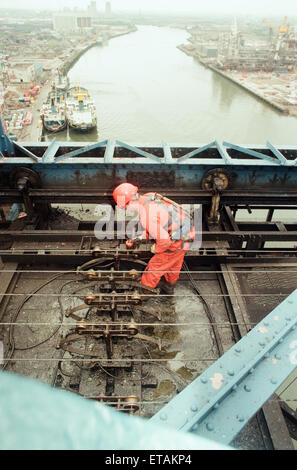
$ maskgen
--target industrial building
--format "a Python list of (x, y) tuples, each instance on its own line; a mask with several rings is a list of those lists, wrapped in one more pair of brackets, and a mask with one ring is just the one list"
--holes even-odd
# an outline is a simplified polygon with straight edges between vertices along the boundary
[(269, 37), (267, 40), (250, 38), (248, 34), (241, 32), (238, 26), (236, 18), (229, 29), (221, 28), (221, 31), (217, 28), (207, 30), (195, 27), (190, 30), (191, 36), (189, 40), (194, 46), (197, 56), (204, 58), (209, 59), (211, 64), (222, 70), (259, 71), (259, 70), (270, 71), (294, 71), (297, 67), (297, 44), (296, 27), (287, 25), (287, 17), (285, 17), (281, 26), (277, 27), (268, 22), (270, 30)]
[(41, 74), (43, 70), (42, 65), (38, 62), (30, 62), (25, 61), (21, 62), (11, 62), (8, 71), (8, 76), (11, 83), (29, 83), (37, 79)]
[(65, 12), (61, 13), (53, 15), (53, 22), (54, 30), (62, 33), (74, 31), (78, 31), (82, 29), (91, 28), (92, 26), (92, 17), (89, 13), (81, 12)]

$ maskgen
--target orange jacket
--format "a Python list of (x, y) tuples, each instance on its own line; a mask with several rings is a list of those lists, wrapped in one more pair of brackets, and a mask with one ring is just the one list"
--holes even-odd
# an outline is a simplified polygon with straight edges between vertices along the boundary
[[(172, 252), (182, 249), (188, 249), (189, 245), (188, 243), (185, 244), (181, 239), (180, 228), (185, 221), (187, 216), (180, 208), (180, 210), (171, 204), (159, 199), (153, 200), (155, 193), (151, 192), (140, 196), (137, 200), (133, 200), (127, 207), (128, 210), (138, 210), (139, 215), (139, 219), (144, 230), (142, 237), (147, 239), (151, 238), (156, 240), (155, 253)], [(172, 239), (172, 232), (177, 231), (177, 239)], [(193, 235), (193, 227), (191, 231), (188, 224), (189, 231)]]

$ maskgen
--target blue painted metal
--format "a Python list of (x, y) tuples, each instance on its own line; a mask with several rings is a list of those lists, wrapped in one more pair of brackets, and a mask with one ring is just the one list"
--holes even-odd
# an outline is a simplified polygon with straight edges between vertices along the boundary
[(281, 165), (285, 165), (288, 166), (288, 161), (283, 155), (273, 144), (268, 141), (267, 142), (266, 144), (269, 149), (270, 149), (280, 162)]
[(163, 423), (175, 429), (186, 431), (226, 444), (231, 442), (252, 417), (297, 367), (297, 289), (289, 296), (244, 337), (203, 373), (156, 414), (150, 420), (155, 423)]
[(51, 163), (55, 161), (55, 156), (60, 146), (59, 142), (58, 144), (56, 140), (55, 137), (47, 148), (42, 158), (42, 163)]
[[(2, 150), (6, 152), (0, 159), (0, 188), (6, 187), (10, 173), (18, 166), (26, 166), (39, 173), (44, 188), (63, 187), (75, 188), (86, 185), (91, 188), (111, 189), (115, 182), (130, 181), (136, 183), (142, 188), (154, 187), (167, 189), (169, 188), (181, 190), (199, 189), (204, 175), (214, 168), (221, 167), (229, 170), (231, 175), (229, 189), (234, 190), (271, 188), (275, 191), (279, 191), (285, 195), (285, 191), (295, 191), (297, 186), (297, 147), (288, 148), (285, 153), (268, 142), (268, 147), (255, 150), (255, 146), (250, 148), (223, 142), (214, 141), (206, 145), (196, 145), (170, 146), (167, 142), (158, 147), (150, 145), (135, 146), (116, 140), (111, 140), (94, 143), (79, 143), (59, 142), (22, 144), (10, 141), (3, 136), (8, 145), (4, 146), (2, 138)], [(269, 151), (273, 156), (265, 155)], [(247, 156), (254, 157), (250, 160)]]
[(116, 145), (128, 150), (129, 150), (136, 154), (144, 157), (148, 159), (152, 160), (157, 163), (164, 163), (164, 161), (160, 158), (152, 154), (142, 150), (134, 146), (128, 144), (121, 141), (116, 141)]
[(222, 158), (226, 165), (227, 164), (232, 164), (232, 160), (231, 158), (228, 154), (226, 148), (224, 148), (222, 144), (221, 144), (217, 141), (215, 141), (216, 146)]
[(113, 159), (114, 152), (115, 146), (115, 141), (108, 140), (104, 156), (104, 163), (112, 163)]
[(216, 145), (216, 142), (214, 141), (210, 143), (199, 148), (194, 150), (195, 151), (190, 152), (183, 156), (178, 158), (176, 162), (181, 163), (191, 158), (208, 149)]
[(223, 145), (232, 149), (237, 150), (245, 154), (264, 160), (273, 164), (280, 164), (280, 162), (279, 161), (264, 154), (244, 147), (227, 142), (223, 142)]
[(173, 159), (170, 146), (169, 143), (163, 142), (162, 144), (163, 148), (165, 164), (166, 162), (166, 164), (170, 163), (169, 164), (173, 162)]
[[(16, 142), (13, 143), (14, 147), (14, 151), (18, 151), (22, 154), (25, 155), (25, 159), (27, 156), (32, 164), (32, 160), (34, 162), (39, 162), (40, 160), (40, 158), (34, 154), (29, 150)], [(13, 158), (13, 162), (14, 161), (17, 159)], [(22, 156), (21, 161), (23, 161), (23, 157)], [(9, 159), (6, 160), (9, 161)]]
[(0, 157), (4, 159), (7, 154), (12, 155), (14, 155), (14, 145), (13, 143), (8, 137), (5, 133), (1, 119), (0, 117)]
[(43, 188), (79, 188), (83, 185), (87, 185), (91, 189), (110, 189), (118, 182), (129, 181), (145, 189), (151, 188), (184, 190), (200, 189), (203, 177), (209, 170), (219, 167), (227, 168), (232, 174), (229, 189), (236, 190), (262, 190), (266, 188), (281, 192), (280, 195), (286, 196), (286, 191), (296, 191), (297, 185), (297, 167), (263, 165), (259, 166), (251, 165), (223, 165), (223, 160), (216, 160), (212, 163), (201, 161), (197, 165), (191, 160), (182, 164), (170, 163), (160, 165), (150, 162), (142, 158), (137, 159), (137, 163), (131, 162), (130, 158), (111, 158), (111, 162), (107, 164), (107, 154), (105, 158), (71, 158), (66, 161), (62, 161), (50, 163), (34, 162), (30, 159), (24, 158), (11, 158), (0, 163), (0, 188), (7, 187), (10, 173), (18, 166), (25, 166), (29, 167), (38, 173), (41, 179)]
[(85, 153), (105, 146), (109, 143), (106, 139), (105, 141), (94, 143), (96, 144), (87, 145), (83, 147), (78, 148), (78, 149), (60, 156), (55, 159), (55, 162), (61, 162), (74, 157), (81, 156)]
[[(163, 426), (155, 425), (142, 418), (128, 415), (92, 400), (85, 399), (77, 394), (52, 388), (40, 382), (10, 373), (0, 372), (0, 450), (92, 450), (173, 450), (176, 455), (178, 449), (185, 451), (194, 449), (213, 450), (229, 450), (230, 448), (202, 438), (188, 434), (171, 430)], [(130, 468), (138, 466), (131, 463)], [(156, 454), (153, 462), (157, 463)], [(139, 468), (143, 467), (141, 462)]]

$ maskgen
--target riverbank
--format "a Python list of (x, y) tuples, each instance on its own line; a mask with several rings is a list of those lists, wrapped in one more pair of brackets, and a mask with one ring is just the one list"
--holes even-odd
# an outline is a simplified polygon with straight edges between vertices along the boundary
[(66, 75), (80, 58), (90, 49), (96, 46), (103, 45), (109, 40), (114, 38), (132, 33), (137, 31), (137, 27), (133, 26), (131, 26), (125, 31), (115, 32), (111, 32), (107, 34), (109, 35), (105, 35), (104, 39), (100, 40), (96, 40), (86, 46), (82, 49), (78, 51), (75, 52), (70, 58), (66, 60), (62, 68), (63, 73)]
[(59, 141), (95, 142), (107, 139), (117, 139), (131, 144), (145, 142), (158, 145), (163, 141), (182, 144), (207, 143), (216, 139), (244, 145), (263, 145), (268, 140), (277, 146), (296, 145), (296, 118), (277, 112), (261, 100), (255, 99), (245, 90), (189, 57), (176, 48), (177, 44), (186, 43), (187, 32), (170, 28), (144, 27), (139, 26), (137, 32), (129, 34), (109, 42), (108, 47), (94, 47), (85, 53), (69, 72), (68, 76), (73, 84), (77, 83), (89, 90), (96, 107), (98, 120), (98, 131), (85, 134), (63, 131), (57, 134), (47, 134), (46, 139), (50, 141), (55, 138)]
[(296, 81), (297, 77), (295, 73), (286, 73), (279, 74), (267, 72), (244, 72), (228, 70), (222, 70), (218, 68), (209, 60), (202, 58), (191, 44), (187, 45), (182, 44), (176, 47), (181, 51), (197, 60), (200, 64), (227, 79), (273, 108), (279, 112), (297, 117)]
[[(42, 123), (40, 119), (40, 109), (46, 99), (51, 88), (52, 83), (55, 77), (55, 72), (51, 72), (47, 80), (40, 88), (40, 93), (36, 98), (34, 104), (25, 109), (32, 112), (32, 124), (23, 128), (17, 136), (19, 141), (40, 141), (42, 137)], [(137, 31), (137, 27), (133, 26), (128, 26), (126, 30), (117, 31), (115, 30), (105, 34), (104, 38), (96, 40), (79, 48), (73, 53), (69, 57), (57, 58), (58, 62), (56, 68), (61, 70), (66, 75), (71, 69), (86, 52), (92, 48), (97, 46), (101, 46), (107, 43), (111, 39)]]
[(288, 110), (285, 107), (262, 95), (262, 93), (254, 89), (252, 80), (247, 76), (245, 78), (245, 82), (242, 81), (243, 79), (232, 76), (232, 73), (222, 71), (208, 63), (197, 57), (198, 61), (203, 65), (231, 81), (259, 99), (263, 101), (277, 110), (281, 112), (289, 114)]

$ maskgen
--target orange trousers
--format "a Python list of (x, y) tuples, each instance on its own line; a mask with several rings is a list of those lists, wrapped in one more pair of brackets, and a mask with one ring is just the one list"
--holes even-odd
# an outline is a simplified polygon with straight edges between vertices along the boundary
[(154, 288), (157, 286), (162, 276), (164, 276), (166, 281), (170, 283), (174, 283), (178, 280), (181, 268), (183, 263), (186, 250), (181, 249), (170, 253), (163, 253), (155, 254), (150, 260), (142, 276), (141, 280), (141, 284)]

